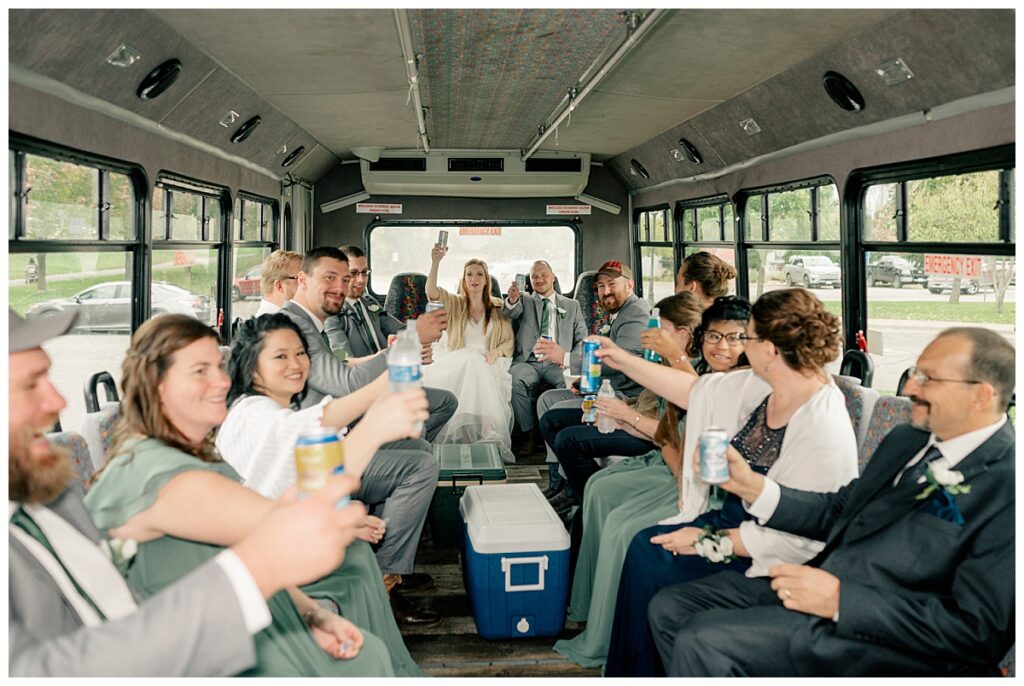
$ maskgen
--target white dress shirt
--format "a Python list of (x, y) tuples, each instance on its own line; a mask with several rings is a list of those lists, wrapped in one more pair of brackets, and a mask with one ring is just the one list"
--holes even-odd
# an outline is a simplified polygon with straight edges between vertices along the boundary
[(281, 307), (270, 301), (265, 298), (260, 300), (260, 304), (254, 316), (255, 318), (265, 314), (271, 314), (276, 313), (282, 309)]

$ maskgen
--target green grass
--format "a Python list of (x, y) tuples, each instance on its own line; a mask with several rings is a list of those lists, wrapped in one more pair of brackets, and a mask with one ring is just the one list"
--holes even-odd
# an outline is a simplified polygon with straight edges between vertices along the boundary
[[(962, 302), (955, 304), (944, 302), (922, 301), (911, 301), (907, 302), (868, 302), (868, 319), (886, 319), (994, 324), (1015, 324), (1015, 302), (1005, 302), (1001, 313), (996, 311), (995, 302)], [(841, 314), (841, 303), (837, 301), (823, 302), (827, 310), (837, 315)]]

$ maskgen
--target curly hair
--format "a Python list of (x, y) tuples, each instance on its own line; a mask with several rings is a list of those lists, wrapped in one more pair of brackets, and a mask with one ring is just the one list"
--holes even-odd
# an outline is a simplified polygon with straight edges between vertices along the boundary
[(168, 314), (147, 320), (134, 333), (122, 364), (122, 398), (120, 402), (122, 417), (119, 421), (103, 464), (91, 480), (96, 480), (109, 463), (111, 458), (121, 453), (127, 441), (140, 435), (155, 438), (174, 448), (208, 462), (221, 462), (214, 446), (214, 432), (210, 432), (199, 445), (192, 444), (172, 423), (164, 414), (158, 389), (173, 361), (176, 352), (197, 341), (207, 338), (220, 342), (216, 331), (196, 318), (181, 314)]
[[(228, 408), (239, 398), (249, 395), (265, 395), (262, 389), (255, 385), (254, 376), (257, 369), (259, 355), (263, 349), (266, 336), (273, 331), (284, 329), (292, 330), (301, 342), (307, 356), (309, 352), (307, 343), (299, 327), (286, 315), (279, 313), (272, 313), (243, 321), (239, 327), (232, 344), (228, 365), (228, 374), (231, 380), (231, 386), (227, 398)], [(292, 403), (299, 403), (306, 394), (307, 386), (292, 398)]]
[(752, 308), (752, 316), (757, 337), (773, 343), (784, 361), (791, 368), (797, 370), (821, 370), (825, 365), (838, 357), (842, 342), (838, 316), (826, 311), (820, 300), (808, 290), (801, 288), (790, 288), (767, 292), (759, 298)]
[[(700, 360), (697, 366), (698, 373), (707, 373), (712, 370), (703, 359), (702, 347), (704, 334), (713, 323), (729, 321), (742, 322), (745, 327), (751, 316), (751, 304), (743, 298), (732, 295), (716, 297), (713, 304), (703, 311), (700, 324), (695, 330), (690, 344), (689, 355)], [(745, 355), (741, 355), (737, 366), (747, 366)]]
[(687, 282), (697, 282), (706, 298), (715, 298), (726, 295), (728, 291), (728, 282), (737, 276), (736, 269), (717, 256), (705, 251), (701, 251), (684, 258), (681, 268), (683, 279)]

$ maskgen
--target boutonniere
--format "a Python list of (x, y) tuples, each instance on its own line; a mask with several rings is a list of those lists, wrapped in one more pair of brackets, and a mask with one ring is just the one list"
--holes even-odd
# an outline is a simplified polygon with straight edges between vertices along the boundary
[(107, 558), (110, 559), (122, 575), (126, 575), (132, 561), (138, 550), (138, 543), (133, 539), (127, 539), (116, 538), (108, 540), (102, 540), (100, 546)]
[(603, 324), (599, 329), (599, 333), (603, 335), (607, 335), (610, 331), (611, 326), (608, 324)]
[(704, 527), (703, 532), (698, 537), (694, 544), (694, 548), (697, 554), (709, 562), (714, 563), (729, 563), (736, 559), (733, 544), (731, 540), (724, 530), (718, 531), (709, 525)]
[(934, 492), (940, 490), (949, 496), (970, 493), (971, 486), (962, 484), (964, 477), (962, 473), (944, 466), (933, 463), (928, 467), (925, 477), (927, 484), (924, 490), (914, 498), (918, 500), (924, 500)]
[(560, 318), (564, 319), (567, 315), (567, 311), (563, 308), (562, 307), (558, 307), (557, 306), (556, 311), (559, 317)]
[(380, 312), (381, 308), (377, 303), (372, 303), (368, 305), (367, 306), (368, 311), (372, 313), (376, 313)]

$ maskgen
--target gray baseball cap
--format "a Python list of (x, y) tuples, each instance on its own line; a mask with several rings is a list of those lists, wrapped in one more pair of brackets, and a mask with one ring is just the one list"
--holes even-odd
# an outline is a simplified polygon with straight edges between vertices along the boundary
[(33, 320), (26, 320), (9, 308), (9, 352), (14, 353), (39, 348), (44, 341), (65, 334), (73, 325), (77, 316), (77, 311), (63, 312)]

